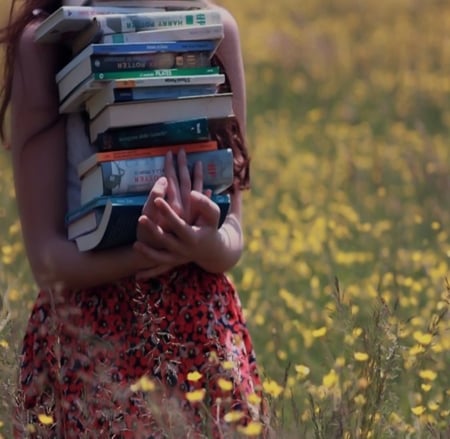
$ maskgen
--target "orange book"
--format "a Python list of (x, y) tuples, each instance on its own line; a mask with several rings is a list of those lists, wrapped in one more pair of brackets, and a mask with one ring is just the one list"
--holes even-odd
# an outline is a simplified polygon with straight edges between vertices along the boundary
[(187, 153), (218, 150), (218, 142), (214, 140), (200, 142), (185, 144), (181, 144), (143, 148), (98, 152), (93, 154), (78, 165), (77, 171), (80, 178), (93, 167), (102, 162), (150, 157), (157, 156), (163, 156), (170, 152), (176, 154), (182, 149)]

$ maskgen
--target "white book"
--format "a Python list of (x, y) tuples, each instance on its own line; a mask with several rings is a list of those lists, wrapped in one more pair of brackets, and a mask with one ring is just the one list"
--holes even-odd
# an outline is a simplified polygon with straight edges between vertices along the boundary
[(198, 40), (216, 40), (218, 45), (224, 36), (223, 24), (212, 24), (210, 25), (176, 27), (143, 31), (118, 33), (105, 35), (101, 38), (101, 43), (130, 43), (141, 42), (164, 41), (182, 41), (189, 40), (193, 41)]
[(222, 93), (220, 94), (181, 98), (175, 100), (155, 101), (147, 101), (123, 103), (119, 103), (108, 106), (98, 114), (98, 116), (91, 121), (89, 129), (91, 142), (94, 143), (98, 135), (111, 128), (116, 128), (130, 126), (134, 126), (178, 120), (204, 117), (213, 119), (227, 117), (234, 115), (232, 103), (232, 93)]
[(156, 7), (168, 9), (190, 9), (203, 8), (209, 4), (204, 0), (93, 0), (90, 2), (94, 5), (106, 5), (111, 6), (134, 7), (142, 7), (146, 5), (153, 7)]
[(224, 83), (226, 77), (222, 74), (209, 74), (207, 75), (198, 75), (171, 77), (158, 77), (127, 80), (115, 80), (109, 81), (97, 80), (91, 77), (78, 86), (62, 103), (59, 108), (60, 113), (68, 113), (77, 112), (85, 109), (85, 103), (89, 98), (106, 89), (110, 89), (103, 92), (106, 100), (111, 96), (111, 90), (118, 88), (140, 88), (153, 87), (157, 88), (171, 86), (175, 87), (184, 86), (217, 86)]
[[(34, 36), (35, 41), (43, 43), (50, 43), (59, 41), (63, 37), (80, 31), (90, 24), (94, 16), (105, 14), (110, 14), (129, 13), (130, 9), (125, 7), (105, 6), (62, 6), (50, 15), (36, 28)], [(156, 11), (162, 11), (158, 8), (152, 8), (147, 7), (143, 8), (134, 8), (133, 13)]]

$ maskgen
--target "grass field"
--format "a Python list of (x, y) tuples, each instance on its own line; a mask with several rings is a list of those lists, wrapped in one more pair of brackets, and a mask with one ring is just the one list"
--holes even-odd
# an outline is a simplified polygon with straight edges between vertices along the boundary
[[(252, 190), (245, 195), (246, 253), (232, 274), (243, 301), (279, 437), (310, 438), (450, 438), (450, 287), (448, 283), (450, 252), (449, 232), (450, 216), (450, 3), (440, 0), (301, 0), (279, 0), (274, 2), (223, 0), (240, 24), (247, 77), (249, 113), (248, 137), (252, 155)], [(9, 437), (9, 413), (18, 347), (35, 291), (25, 260), (15, 208), (8, 153), (0, 153), (0, 284), (3, 294), (0, 322), (0, 420), (4, 437)]]

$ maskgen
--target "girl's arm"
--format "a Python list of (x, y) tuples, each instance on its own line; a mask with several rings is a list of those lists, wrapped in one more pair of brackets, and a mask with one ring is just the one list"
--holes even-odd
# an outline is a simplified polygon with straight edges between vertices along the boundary
[(104, 251), (80, 253), (74, 243), (66, 239), (66, 231), (64, 225), (64, 217), (66, 210), (66, 142), (65, 119), (58, 114), (58, 97), (54, 77), (58, 63), (57, 54), (54, 46), (35, 44), (33, 40), (34, 25), (29, 25), (24, 32), (19, 46), (16, 62), (12, 93), (11, 118), (11, 145), (16, 195), (25, 246), (31, 269), (39, 286), (45, 288), (84, 288), (120, 279), (161, 262), (147, 259), (130, 247)]

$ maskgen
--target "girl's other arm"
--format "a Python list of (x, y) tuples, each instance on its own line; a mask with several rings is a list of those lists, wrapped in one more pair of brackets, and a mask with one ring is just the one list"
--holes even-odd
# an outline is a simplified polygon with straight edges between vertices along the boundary
[(64, 217), (66, 210), (66, 142), (65, 119), (58, 114), (58, 98), (54, 77), (58, 63), (55, 47), (51, 45), (40, 45), (33, 42), (34, 25), (29, 25), (23, 34), (17, 53), (12, 93), (11, 114), (11, 144), (15, 189), (25, 246), (30, 265), (35, 278), (40, 287), (82, 288), (113, 281), (129, 275), (134, 275), (137, 271), (151, 266), (152, 262), (142, 256), (129, 247), (99, 252), (80, 253), (74, 243), (66, 239), (66, 231), (64, 225)]

